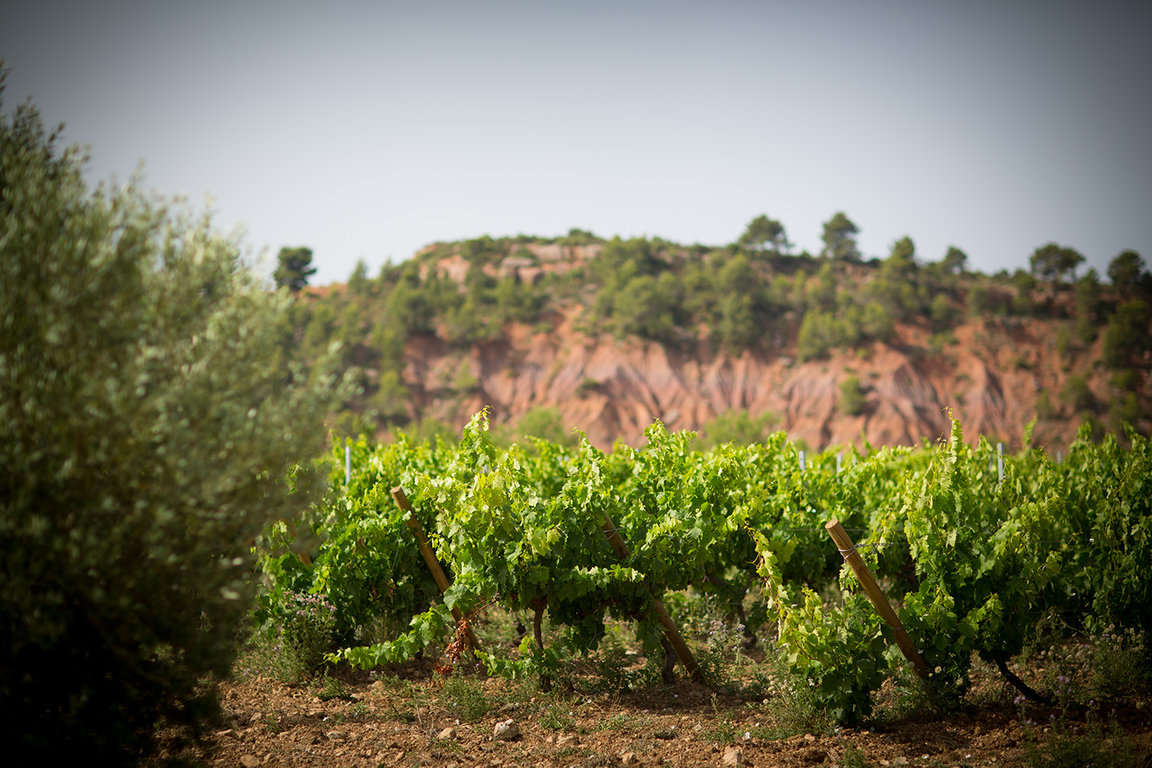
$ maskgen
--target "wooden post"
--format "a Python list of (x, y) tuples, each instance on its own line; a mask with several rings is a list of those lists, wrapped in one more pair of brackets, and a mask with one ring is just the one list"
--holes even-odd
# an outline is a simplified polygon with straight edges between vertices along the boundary
[(866, 594), (879, 614), (894, 630), (897, 643), (904, 656), (910, 661), (920, 678), (927, 678), (928, 670), (926, 665), (898, 617), (855, 548), (853, 543), (837, 519), (833, 519), (827, 523), (825, 527), (845, 559), (854, 571)]
[[(688, 671), (694, 681), (701, 683), (705, 682), (703, 673), (677, 627), (660, 600), (655, 597), (650, 584), (648, 588), (653, 600), (652, 611), (665, 630), (665, 634), (672, 646), (678, 658)], [(629, 556), (630, 552), (628, 546), (623, 540), (610, 517), (605, 512), (602, 527), (609, 542), (619, 559), (623, 561)]]
[[(397, 486), (391, 490), (391, 494), (399, 507), (410, 514), (406, 524), (413, 532), (417, 540), (419, 549), (441, 593), (445, 593), (450, 585), (446, 576), (436, 557), (431, 545), (415, 515), (412, 507), (401, 487)], [(479, 649), (479, 645), (469, 625), (466, 630), (468, 641), (474, 649)], [(462, 613), (458, 608), (452, 607), (451, 612), (458, 625), (465, 619)]]

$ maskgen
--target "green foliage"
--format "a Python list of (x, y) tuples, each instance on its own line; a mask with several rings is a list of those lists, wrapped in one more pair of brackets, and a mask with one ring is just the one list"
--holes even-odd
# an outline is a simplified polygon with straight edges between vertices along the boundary
[(883, 342), (889, 341), (895, 332), (895, 327), (892, 317), (878, 301), (869, 301), (864, 308), (860, 323), (860, 328), (865, 337)]
[(770, 303), (763, 287), (763, 282), (756, 269), (744, 254), (740, 253), (723, 262), (710, 288), (717, 294), (711, 304), (715, 311), (708, 316), (716, 325), (716, 337), (730, 349), (737, 350), (755, 347), (762, 341), (766, 328), (772, 324)]
[(1139, 299), (1135, 299), (1122, 303), (1107, 324), (1104, 335), (1102, 354), (1103, 361), (1109, 368), (1118, 369), (1129, 367), (1137, 356), (1152, 348), (1152, 336), (1149, 331), (1152, 320), (1152, 311), (1147, 303)]
[[(909, 499), (905, 529), (920, 586), (906, 597), (901, 617), (933, 673), (937, 692), (950, 695), (962, 694), (969, 684), (969, 665), (973, 651), (986, 660), (1007, 661), (1022, 649), (1030, 619), (1057, 564), (1053, 547), (1041, 536), (1050, 514), (1050, 501), (1030, 495), (1022, 481), (1000, 483), (988, 444), (982, 440), (975, 449), (965, 443), (959, 426), (955, 421), (949, 446), (935, 456), (918, 492)], [(1041, 463), (1033, 472), (1048, 470), (1051, 465)]]
[(279, 624), (284, 642), (298, 661), (301, 667), (309, 672), (316, 670), (320, 665), (326, 652), (330, 649), (335, 622), (335, 609), (327, 600), (320, 596), (292, 594), (285, 611), (279, 618)]
[(560, 244), (571, 246), (577, 246), (595, 244), (604, 242), (603, 238), (599, 237), (590, 231), (575, 228), (571, 228), (565, 237), (559, 239)]
[(938, 333), (954, 327), (958, 314), (949, 297), (944, 293), (937, 293), (933, 298), (929, 308), (929, 315), (932, 331)]
[[(968, 445), (956, 423), (949, 443), (926, 449), (807, 456), (780, 432), (747, 444), (726, 442), (696, 451), (691, 433), (670, 433), (657, 423), (647, 429), (647, 445), (603, 454), (582, 440), (575, 448), (542, 440), (502, 449), (491, 439), (483, 411), (471, 421), (458, 448), (439, 443), (434, 455), (408, 442), (358, 453), (357, 463), (391, 468), (369, 485), (355, 478), (339, 505), (376, 509), (370, 520), (384, 517), (383, 489), (394, 482), (404, 485), (453, 583), (442, 600), (421, 613), (409, 603), (397, 617), (391, 639), (346, 649), (333, 656), (366, 667), (402, 660), (447, 637), (450, 606), (466, 610), (495, 601), (514, 611), (530, 610), (557, 635), (547, 646), (526, 635), (517, 654), (480, 653), (490, 673), (522, 678), (563, 676), (566, 658), (597, 653), (606, 686), (615, 689), (642, 681), (625, 670), (609, 630), (609, 620), (632, 620), (647, 658), (659, 657), (658, 632), (648, 612), (659, 597), (697, 645), (698, 660), (716, 684), (745, 672), (737, 647), (769, 624), (785, 678), (803, 683), (791, 692), (841, 722), (867, 717), (877, 688), (903, 668), (889, 633), (861, 594), (823, 525), (834, 517), (853, 533), (857, 549), (902, 609), (902, 620), (931, 667), (931, 704), (954, 704), (967, 688), (973, 653), (1000, 664), (1020, 652), (1042, 616), (1059, 615), (1072, 628), (1108, 624), (1147, 632), (1144, 615), (1152, 583), (1141, 566), (1152, 554), (1147, 531), (1150, 465), (1148, 440), (1131, 432), (1126, 450), (1114, 439), (1077, 441), (1062, 465), (1031, 449), (1005, 459), (1004, 479), (988, 442)], [(302, 582), (351, 617), (349, 597), (422, 569), (404, 560), (414, 550), (401, 527), (390, 521), (372, 541), (359, 522), (346, 537), (330, 522), (317, 527), (316, 571), (326, 575)], [(309, 570), (290, 557), (272, 583), (287, 584)], [(628, 550), (622, 556), (610, 546), (604, 529), (610, 522)], [(760, 560), (763, 583), (748, 579), (747, 564)], [(364, 603), (375, 615), (393, 609), (374, 597)], [(693, 603), (713, 606), (703, 619)]]
[[(1115, 631), (1136, 630), (1152, 638), (1152, 615), (1145, 609), (1152, 599), (1152, 580), (1148, 575), (1146, 564), (1152, 556), (1152, 441), (1130, 431), (1126, 436), (1132, 445), (1128, 450), (1122, 448), (1115, 434), (1109, 434), (1098, 444), (1091, 443), (1089, 433), (1082, 430), (1080, 437), (1070, 448), (1069, 457), (1061, 466), (1065, 486), (1064, 521), (1070, 540), (1090, 542), (1091, 546), (1070, 547), (1070, 561), (1063, 567), (1068, 583), (1066, 599), (1089, 616), (1086, 621), (1100, 629), (1111, 626)], [(1090, 609), (1080, 603), (1085, 599), (1091, 599)]]
[(865, 396), (859, 380), (856, 376), (850, 375), (841, 381), (839, 388), (840, 396), (839, 404), (840, 408), (846, 415), (855, 416), (863, 412), (865, 404)]
[(840, 314), (830, 311), (807, 310), (804, 315), (797, 337), (796, 346), (797, 358), (802, 361), (824, 357), (832, 350), (838, 348), (849, 348), (871, 340), (888, 341), (894, 332), (894, 325), (886, 310), (876, 302), (870, 301), (861, 309), (855, 304), (850, 305)]
[(1044, 280), (1056, 281), (1073, 277), (1076, 269), (1084, 261), (1084, 257), (1074, 249), (1054, 243), (1048, 243), (1036, 249), (1030, 257), (1030, 266), (1033, 274)]
[(523, 438), (535, 438), (557, 444), (568, 448), (575, 447), (578, 441), (577, 434), (571, 426), (565, 424), (559, 409), (552, 407), (539, 407), (528, 410), (517, 422), (517, 431)]
[(881, 685), (886, 676), (879, 617), (870, 608), (862, 594), (847, 595), (844, 607), (829, 610), (812, 589), (803, 586), (798, 600), (786, 584), (779, 563), (778, 548), (761, 535), (756, 534), (761, 558), (759, 572), (766, 582), (770, 602), (778, 617), (779, 642), (784, 649), (786, 665), (807, 681), (814, 704), (836, 722), (854, 722), (871, 713), (870, 693)]
[(826, 262), (810, 280), (805, 284), (805, 296), (808, 307), (813, 310), (828, 312), (834, 312), (837, 306), (837, 290), (836, 271), (834, 265), (830, 262)]
[(923, 314), (926, 303), (923, 296), (921, 277), (919, 267), (915, 260), (915, 246), (910, 237), (904, 237), (892, 244), (890, 256), (881, 265), (876, 276), (867, 286), (868, 295), (883, 307), (886, 313), (893, 319), (908, 320)]
[(613, 297), (612, 313), (616, 321), (616, 327), (620, 335), (635, 335), (671, 344), (677, 340), (676, 332), (678, 325), (677, 311), (680, 304), (677, 284), (670, 274), (659, 278), (649, 275), (641, 274), (628, 281)]
[(309, 680), (322, 666), (325, 655), (332, 649), (335, 626), (335, 609), (324, 597), (289, 591), (285, 593), (275, 612), (266, 623), (255, 631), (242, 670), (254, 674), (265, 674), (287, 683), (298, 684)]
[(967, 265), (968, 258), (966, 253), (962, 250), (954, 246), (949, 246), (945, 254), (940, 263), (941, 271), (946, 274), (956, 274), (964, 272)]
[(993, 295), (989, 289), (982, 285), (975, 285), (968, 291), (967, 302), (968, 314), (978, 317), (985, 316), (993, 313), (996, 307)]
[(1136, 251), (1126, 250), (1116, 256), (1109, 264), (1107, 273), (1113, 284), (1118, 290), (1127, 295), (1138, 289), (1142, 282), (1147, 282), (1148, 276), (1143, 259)]
[(278, 254), (278, 265), (273, 274), (277, 287), (287, 287), (293, 294), (298, 293), (307, 285), (310, 278), (318, 270), (312, 265), (313, 253), (310, 248), (302, 247), (283, 247)]
[(835, 316), (829, 313), (810, 310), (804, 314), (797, 338), (796, 350), (798, 359), (804, 361), (825, 356), (829, 351), (837, 346), (839, 340)]
[(637, 276), (645, 275), (655, 277), (661, 270), (665, 263), (660, 257), (656, 243), (646, 238), (636, 238), (624, 240), (618, 237), (607, 242), (590, 268), (604, 286), (615, 280), (622, 284)]
[(212, 680), (228, 674), (252, 591), (250, 545), (261, 528), (274, 518), (291, 518), (309, 503), (317, 477), (296, 465), (319, 448), (328, 396), (297, 372), (291, 377), (279, 354), (289, 297), (266, 292), (240, 264), (237, 245), (214, 234), (207, 218), (193, 221), (145, 195), (134, 185), (89, 191), (82, 177), (84, 158), (76, 149), (59, 151), (33, 106), (26, 105), (0, 117), (0, 461), (5, 488), (0, 493), (0, 700), (5, 702), (3, 733), (11, 748), (49, 762), (133, 763), (152, 748), (157, 726), (168, 722), (194, 735), (211, 707)]
[(1037, 282), (1034, 276), (1022, 270), (1018, 270), (1012, 277), (1012, 283), (1016, 290), (1011, 300), (1011, 310), (1013, 314), (1021, 316), (1030, 316), (1037, 312), (1033, 296), (1037, 286)]
[(495, 260), (502, 254), (501, 243), (486, 235), (461, 242), (458, 249), (461, 256), (475, 268)]
[(773, 424), (779, 419), (775, 414), (765, 413), (753, 418), (747, 410), (730, 410), (719, 414), (702, 426), (701, 447), (705, 449), (728, 443), (744, 445), (761, 442), (771, 433)]
[[(344, 643), (357, 638), (364, 642), (393, 640), (408, 629), (413, 616), (425, 611), (438, 590), (423, 561), (407, 523), (410, 515), (397, 506), (390, 491), (402, 483), (406, 473), (440, 467), (450, 449), (443, 441), (418, 441), (401, 434), (393, 444), (371, 448), (363, 438), (335, 446), (332, 455), (331, 489), (323, 505), (314, 509), (296, 530), (282, 524), (269, 528), (261, 539), (259, 551), (268, 589), (262, 594), (260, 620), (273, 622), (293, 610), (294, 592), (321, 596), (334, 607), (334, 638)], [(436, 623), (428, 623), (423, 631), (429, 642), (440, 631)], [(345, 448), (353, 471), (350, 482), (345, 481)], [(417, 520), (426, 527), (431, 517), (417, 510)]]
[(917, 266), (915, 262), (916, 252), (914, 241), (909, 236), (904, 236), (893, 243), (888, 260), (891, 269), (898, 275), (907, 276), (915, 272)]
[(1102, 295), (1102, 289), (1095, 270), (1091, 269), (1074, 285), (1076, 330), (1081, 343), (1085, 345), (1091, 344), (1095, 340), (1102, 310), (1104, 306)]
[(1063, 392), (1063, 398), (1077, 413), (1090, 412), (1095, 408), (1097, 400), (1087, 381), (1083, 376), (1074, 375), (1067, 378)]
[(359, 295), (369, 292), (371, 284), (368, 275), (367, 266), (363, 259), (358, 259), (353, 271), (348, 280), (347, 286), (349, 291), (354, 294)]
[(442, 692), (449, 702), (449, 707), (462, 722), (473, 723), (482, 719), (494, 708), (492, 703), (485, 694), (479, 680), (462, 676), (451, 676), (444, 683)]
[(830, 220), (824, 223), (822, 238), (824, 248), (821, 255), (826, 258), (838, 261), (858, 261), (860, 257), (855, 238), (859, 231), (856, 225), (842, 212), (837, 212)]
[(752, 220), (737, 242), (740, 247), (752, 251), (758, 251), (771, 250), (778, 253), (784, 253), (788, 251), (789, 245), (784, 227), (779, 221), (769, 218), (765, 215), (760, 215)]
[(1110, 625), (1104, 624), (1092, 637), (1091, 651), (1085, 692), (1095, 700), (1112, 703), (1144, 694), (1152, 687), (1152, 652), (1148, 647), (1145, 633), (1132, 627), (1120, 632)]
[(1109, 409), (1110, 428), (1119, 433), (1123, 431), (1126, 425), (1140, 429), (1142, 421), (1146, 420), (1146, 412), (1136, 392), (1127, 391), (1112, 399)]
[(1094, 720), (1085, 728), (1058, 727), (1041, 745), (1030, 741), (1025, 745), (1025, 764), (1033, 768), (1084, 768), (1088, 766), (1107, 766), (1111, 768), (1138, 768), (1146, 764), (1146, 760), (1135, 744), (1125, 738), (1125, 731), (1116, 725), (1108, 729)]

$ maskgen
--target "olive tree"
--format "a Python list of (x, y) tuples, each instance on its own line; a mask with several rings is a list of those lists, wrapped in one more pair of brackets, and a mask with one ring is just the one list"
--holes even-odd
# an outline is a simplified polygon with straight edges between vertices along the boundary
[(82, 177), (86, 156), (75, 148), (61, 150), (31, 103), (7, 114), (0, 99), (0, 697), (3, 740), (10, 749), (51, 765), (79, 756), (92, 763), (132, 764), (155, 748), (157, 729), (191, 736), (213, 707), (213, 682), (228, 674), (253, 588), (252, 542), (269, 521), (298, 514), (310, 501), (319, 481), (312, 459), (323, 450), (324, 386), (287, 373), (279, 355), (288, 291), (272, 292), (240, 264), (237, 243), (214, 234), (210, 220), (191, 217), (140, 191), (136, 184), (90, 189)]

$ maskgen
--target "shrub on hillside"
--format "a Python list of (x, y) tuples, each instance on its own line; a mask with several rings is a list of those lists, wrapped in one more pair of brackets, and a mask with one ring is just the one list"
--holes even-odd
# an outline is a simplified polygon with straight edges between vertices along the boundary
[(328, 403), (296, 375), (292, 388), (279, 356), (280, 331), (289, 296), (267, 291), (239, 265), (236, 245), (213, 234), (207, 221), (189, 222), (131, 186), (90, 191), (82, 178), (83, 155), (74, 149), (59, 151), (33, 105), (23, 105), (10, 115), (0, 111), (0, 531), (0, 736), (12, 752), (36, 755), (43, 764), (62, 764), (81, 756), (87, 764), (132, 764), (155, 748), (157, 727), (192, 736), (213, 706), (212, 681), (227, 674), (235, 655), (237, 629), (249, 609), (253, 538), (271, 518), (294, 515), (309, 499), (312, 476), (300, 471), (293, 494), (285, 478), (322, 440), (321, 417)]
[(858, 378), (854, 375), (850, 375), (842, 380), (839, 386), (839, 407), (846, 415), (855, 416), (863, 412), (866, 402), (865, 394)]

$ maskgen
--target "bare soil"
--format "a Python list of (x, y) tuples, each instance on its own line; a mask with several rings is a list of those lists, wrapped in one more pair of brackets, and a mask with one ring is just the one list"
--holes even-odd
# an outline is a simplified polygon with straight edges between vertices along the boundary
[[(461, 676), (446, 680), (435, 675), (410, 671), (378, 677), (357, 672), (304, 686), (290, 686), (262, 677), (228, 683), (221, 690), (228, 726), (212, 734), (202, 759), (210, 766), (430, 766), (499, 768), (503, 766), (759, 766), (911, 766), (1152, 765), (1152, 708), (1147, 700), (1127, 701), (1121, 706), (1070, 711), (1036, 705), (1023, 709), (1012, 701), (1016, 693), (990, 678), (965, 710), (940, 715), (924, 707), (896, 716), (891, 702), (883, 707), (889, 713), (856, 729), (781, 722), (782, 702), (719, 692), (691, 681), (623, 694), (563, 692), (543, 694), (527, 683)], [(494, 729), (510, 720), (520, 735), (497, 739)], [(1078, 749), (1091, 758), (1070, 757)]]

